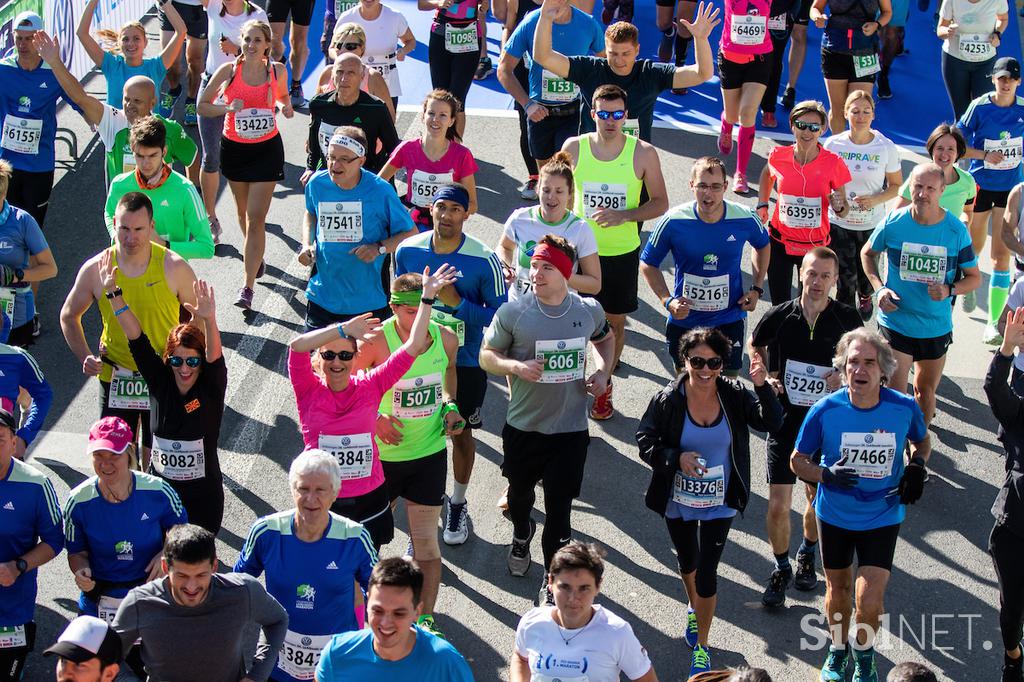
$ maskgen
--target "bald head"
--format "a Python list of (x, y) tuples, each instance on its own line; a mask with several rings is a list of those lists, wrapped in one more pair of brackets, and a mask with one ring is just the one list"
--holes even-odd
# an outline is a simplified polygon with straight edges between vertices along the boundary
[(123, 106), (124, 112), (130, 123), (138, 119), (151, 115), (156, 104), (156, 87), (154, 81), (145, 76), (138, 75), (130, 78), (126, 81), (123, 93)]
[(940, 166), (933, 162), (927, 162), (916, 165), (912, 170), (910, 176), (912, 185), (914, 178), (924, 178), (933, 175), (937, 176), (940, 184), (944, 188), (946, 184), (944, 172)]

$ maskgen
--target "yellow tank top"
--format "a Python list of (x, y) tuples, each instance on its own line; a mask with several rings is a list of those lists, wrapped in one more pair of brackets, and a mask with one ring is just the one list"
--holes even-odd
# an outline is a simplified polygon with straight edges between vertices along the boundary
[[(118, 284), (123, 291), (123, 299), (139, 320), (143, 330), (157, 353), (163, 353), (169, 331), (179, 323), (179, 300), (168, 285), (164, 268), (167, 248), (152, 243), (149, 263), (144, 273), (140, 277), (130, 278), (118, 271)], [(128, 341), (121, 327), (116, 320), (110, 299), (101, 298), (98, 305), (103, 323), (101, 342), (106, 349), (106, 357), (119, 367), (136, 371), (137, 367), (128, 347)], [(100, 377), (102, 381), (111, 381), (113, 368), (105, 362)], [(118, 264), (116, 251), (110, 246), (114, 265)]]
[(625, 144), (618, 157), (610, 161), (600, 161), (592, 155), (590, 145), (590, 134), (580, 138), (577, 166), (574, 171), (575, 185), (575, 213), (586, 218), (595, 236), (600, 256), (614, 256), (629, 253), (639, 248), (640, 244), (638, 226), (634, 220), (615, 227), (603, 228), (589, 219), (598, 208), (610, 208), (621, 211), (638, 208), (643, 181), (636, 177), (634, 169), (634, 155), (638, 138), (627, 135)]

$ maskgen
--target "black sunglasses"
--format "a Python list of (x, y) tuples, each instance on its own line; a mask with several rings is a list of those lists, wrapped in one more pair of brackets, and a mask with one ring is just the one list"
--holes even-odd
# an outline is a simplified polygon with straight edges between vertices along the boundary
[(818, 123), (804, 122), (806, 121), (797, 120), (793, 122), (793, 126), (799, 130), (803, 131), (808, 130), (815, 133), (821, 131), (824, 125)]
[(596, 117), (602, 120), (606, 120), (610, 118), (617, 121), (622, 120), (626, 115), (626, 110), (618, 110), (614, 111), (595, 111)]
[(328, 362), (331, 362), (337, 358), (343, 361), (350, 361), (355, 357), (355, 352), (342, 350), (344, 351), (337, 352), (329, 350), (322, 350), (318, 352), (322, 359)]
[(172, 355), (166, 359), (166, 364), (174, 368), (180, 368), (183, 364), (187, 364), (191, 368), (198, 368), (202, 363), (202, 358), (198, 356), (194, 356), (186, 358)]
[(686, 357), (686, 359), (689, 365), (695, 369), (700, 370), (706, 367), (712, 370), (717, 370), (722, 368), (724, 364), (722, 357), (714, 357), (707, 359), (697, 356)]
[(358, 42), (340, 42), (336, 44), (336, 49), (344, 49), (348, 51), (354, 51), (359, 48), (363, 47), (363, 44)]

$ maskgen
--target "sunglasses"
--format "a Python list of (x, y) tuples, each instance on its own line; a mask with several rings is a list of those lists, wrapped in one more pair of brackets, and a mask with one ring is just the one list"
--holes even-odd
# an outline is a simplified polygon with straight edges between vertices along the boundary
[(166, 359), (166, 364), (174, 368), (179, 368), (186, 363), (189, 368), (198, 368), (202, 363), (202, 358), (198, 356), (194, 356), (186, 358), (172, 355)]
[(614, 111), (595, 111), (596, 117), (602, 120), (607, 120), (610, 118), (616, 121), (624, 119), (626, 115), (626, 110), (618, 110)]
[(799, 120), (793, 121), (793, 126), (797, 129), (801, 131), (808, 130), (812, 132), (821, 132), (823, 125), (818, 123), (812, 123)]
[(344, 49), (348, 51), (354, 51), (358, 49), (363, 47), (363, 44), (359, 42), (340, 42), (336, 44), (336, 49)]
[(351, 351), (344, 351), (337, 352), (329, 350), (322, 350), (318, 352), (322, 359), (328, 362), (331, 362), (337, 358), (343, 361), (350, 361), (354, 358), (355, 353)]
[(686, 357), (686, 359), (688, 364), (693, 368), (699, 370), (706, 368), (713, 370), (722, 369), (724, 362), (721, 357), (714, 357), (707, 359), (698, 356)]

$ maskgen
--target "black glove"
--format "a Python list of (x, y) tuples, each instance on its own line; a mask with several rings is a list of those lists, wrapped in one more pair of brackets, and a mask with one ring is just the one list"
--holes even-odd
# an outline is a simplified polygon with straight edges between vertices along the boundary
[(16, 277), (15, 268), (5, 265), (0, 264), (0, 286), (9, 286), (16, 281)]
[(919, 456), (915, 456), (905, 468), (904, 473), (899, 484), (898, 489), (901, 504), (914, 504), (921, 498), (927, 473), (925, 465), (925, 460)]
[(845, 466), (846, 458), (844, 457), (830, 467), (822, 467), (822, 483), (832, 487), (848, 489), (856, 486), (859, 477), (854, 468)]

